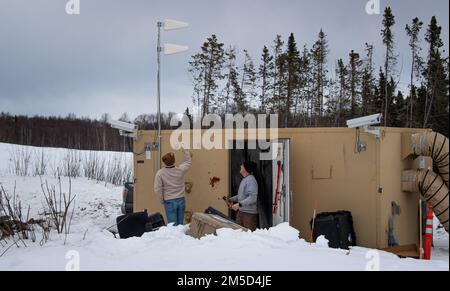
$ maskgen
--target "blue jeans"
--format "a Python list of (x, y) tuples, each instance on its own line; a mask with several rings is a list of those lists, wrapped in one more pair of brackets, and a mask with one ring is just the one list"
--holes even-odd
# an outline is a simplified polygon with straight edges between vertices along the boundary
[(184, 224), (185, 204), (185, 198), (183, 197), (184, 198), (179, 198), (170, 200), (166, 200), (164, 203), (166, 215), (168, 222), (169, 223), (173, 223), (176, 225), (182, 225)]

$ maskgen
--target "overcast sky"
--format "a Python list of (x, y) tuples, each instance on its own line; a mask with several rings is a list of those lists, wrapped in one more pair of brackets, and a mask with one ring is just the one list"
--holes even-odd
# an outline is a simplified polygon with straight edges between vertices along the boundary
[[(347, 61), (349, 51), (353, 49), (362, 53), (366, 42), (374, 43), (377, 65), (382, 65), (383, 51), (380, 36), (382, 15), (368, 15), (365, 10), (366, 0), (159, 0), (81, 0), (81, 15), (68, 15), (65, 10), (66, 0), (0, 0), (0, 111), (16, 114), (65, 115), (72, 112), (80, 116), (99, 117), (104, 111), (117, 118), (125, 111), (133, 118), (142, 113), (152, 113), (156, 111), (156, 21), (167, 18), (179, 19), (190, 23), (190, 27), (184, 30), (164, 32), (163, 41), (190, 46), (190, 51), (184, 54), (162, 57), (162, 111), (180, 112), (192, 105), (191, 98), (192, 89), (188, 72), (188, 62), (191, 55), (197, 52), (207, 37), (214, 34), (227, 45), (236, 45), (239, 50), (247, 49), (255, 60), (259, 60), (262, 47), (271, 44), (277, 33), (281, 34), (285, 40), (291, 31), (295, 34), (299, 47), (312, 44), (316, 38), (319, 30), (323, 28), (328, 37), (331, 52), (328, 64), (330, 71), (334, 71), (335, 60), (342, 57)], [(448, 52), (449, 0), (380, 0), (382, 9), (388, 5), (392, 7), (397, 23), (395, 27), (396, 49), (400, 55), (398, 71), (403, 67), (400, 86), (406, 86), (410, 66), (408, 40), (404, 31), (404, 26), (417, 16), (428, 25), (432, 15), (437, 16), (439, 24), (443, 26), (443, 38)]]

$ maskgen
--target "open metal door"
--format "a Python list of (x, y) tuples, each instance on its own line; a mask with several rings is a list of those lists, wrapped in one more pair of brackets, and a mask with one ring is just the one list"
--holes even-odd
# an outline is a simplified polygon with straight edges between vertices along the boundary
[(281, 139), (272, 143), (273, 162), (272, 160), (273, 194), (272, 198), (273, 204), (272, 210), (273, 222), (273, 226), (277, 225), (284, 222), (290, 222), (291, 212), (290, 201), (291, 201), (290, 178), (290, 139)]

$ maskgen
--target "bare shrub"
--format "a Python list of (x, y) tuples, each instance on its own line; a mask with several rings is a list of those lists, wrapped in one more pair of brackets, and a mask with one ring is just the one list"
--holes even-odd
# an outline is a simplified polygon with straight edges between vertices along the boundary
[(128, 159), (126, 153), (112, 153), (104, 154), (96, 151), (84, 152), (76, 150), (67, 150), (62, 154), (62, 158), (58, 160), (53, 158), (45, 149), (35, 150), (33, 156), (28, 147), (19, 146), (10, 150), (10, 162), (9, 173), (21, 176), (40, 176), (51, 175), (56, 178), (63, 176), (72, 178), (81, 177), (85, 177), (100, 182), (109, 183), (115, 185), (121, 185), (126, 182), (130, 181), (132, 174), (132, 164)]
[[(62, 187), (61, 176), (58, 176), (58, 185), (49, 185), (47, 181), (43, 182), (41, 177), (41, 189), (43, 193), (45, 200), (46, 212), (50, 217), (52, 224), (55, 228), (59, 234), (65, 233), (66, 237), (69, 233), (72, 220), (75, 208), (75, 204), (74, 202), (76, 195), (72, 195), (71, 177), (69, 175), (69, 185), (68, 192), (63, 192)], [(69, 215), (70, 209), (72, 212), (70, 216)]]
[(66, 177), (80, 177), (81, 175), (81, 155), (79, 151), (73, 150), (67, 150), (65, 158), (63, 160), (63, 165), (62, 169), (64, 169), (62, 175)]
[(29, 173), (31, 161), (31, 153), (28, 147), (16, 147), (14, 148), (9, 151), (11, 165), (10, 163), (10, 173), (19, 176), (27, 176)]
[(84, 155), (83, 164), (84, 176), (87, 178), (92, 179), (98, 181), (105, 181), (105, 159), (101, 158), (100, 157), (98, 153), (92, 151)]
[(39, 151), (35, 151), (34, 159), (33, 164), (33, 176), (42, 176), (47, 174), (48, 160), (48, 158), (43, 148)]
[(15, 183), (13, 194), (11, 195), (6, 191), (2, 185), (0, 185), (0, 246), (3, 247), (8, 246), (0, 255), (1, 258), (12, 246), (20, 247), (19, 242), (20, 242), (26, 247), (25, 240), (30, 240), (35, 243), (37, 239), (37, 232), (41, 231), (42, 237), (39, 243), (43, 245), (48, 239), (50, 231), (50, 225), (48, 219), (30, 219), (30, 214), (31, 208), (28, 206), (26, 217), (25, 218), (21, 201), (16, 193), (16, 185)]
[(130, 181), (131, 175), (131, 167), (125, 158), (123, 156), (121, 157), (115, 157), (108, 162), (108, 167), (105, 181), (114, 185), (121, 185), (125, 183), (126, 182)]
[(107, 159), (107, 157), (101, 155), (97, 152), (90, 152), (83, 157), (83, 164), (84, 176), (90, 179), (95, 180), (99, 182), (101, 181), (115, 185), (121, 185), (126, 182), (128, 182), (131, 177), (131, 166), (124, 155), (120, 156), (116, 155), (112, 155), (112, 158)]
[(71, 177), (69, 175), (69, 184), (67, 193), (62, 188), (61, 176), (58, 176), (58, 185), (49, 185), (47, 181), (44, 183), (41, 176), (41, 187), (45, 200), (44, 211), (39, 219), (30, 218), (31, 208), (30, 206), (24, 211), (21, 200), (16, 193), (16, 184), (14, 184), (14, 189), (11, 196), (0, 183), (0, 247), (7, 248), (0, 253), (0, 257), (4, 255), (11, 247), (15, 246), (19, 248), (22, 245), (27, 248), (25, 241), (29, 240), (36, 243), (40, 233), (40, 239), (39, 243), (41, 246), (48, 241), (51, 229), (56, 229), (59, 234), (65, 234), (64, 245), (70, 232), (71, 226), (75, 211), (75, 197), (72, 193)]

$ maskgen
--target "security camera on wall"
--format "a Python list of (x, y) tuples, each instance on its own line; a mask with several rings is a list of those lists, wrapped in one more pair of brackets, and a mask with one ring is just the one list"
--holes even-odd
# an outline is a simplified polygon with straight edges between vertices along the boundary
[(347, 124), (348, 128), (352, 128), (356, 129), (356, 139), (355, 152), (360, 153), (366, 151), (367, 146), (366, 142), (360, 139), (360, 128), (363, 128), (366, 133), (374, 135), (377, 139), (381, 138), (381, 128), (374, 128), (370, 127), (381, 123), (382, 119), (382, 115), (380, 112), (379, 114), (375, 114), (368, 116), (347, 120)]
[(364, 128), (365, 132), (373, 135), (377, 138), (381, 138), (381, 129), (379, 128), (373, 128), (370, 126), (376, 125), (381, 123), (383, 115), (380, 112), (379, 114), (375, 114), (368, 116), (347, 120), (347, 124), (348, 128), (355, 128), (358, 132), (359, 134), (359, 128)]
[(116, 120), (108, 120), (108, 122), (111, 126), (111, 127), (119, 130), (121, 136), (131, 137), (135, 138), (137, 133), (137, 125), (134, 124)]
[(347, 124), (348, 128), (357, 128), (366, 127), (378, 124), (380, 124), (382, 119), (382, 114), (380, 113), (368, 116), (347, 120)]

